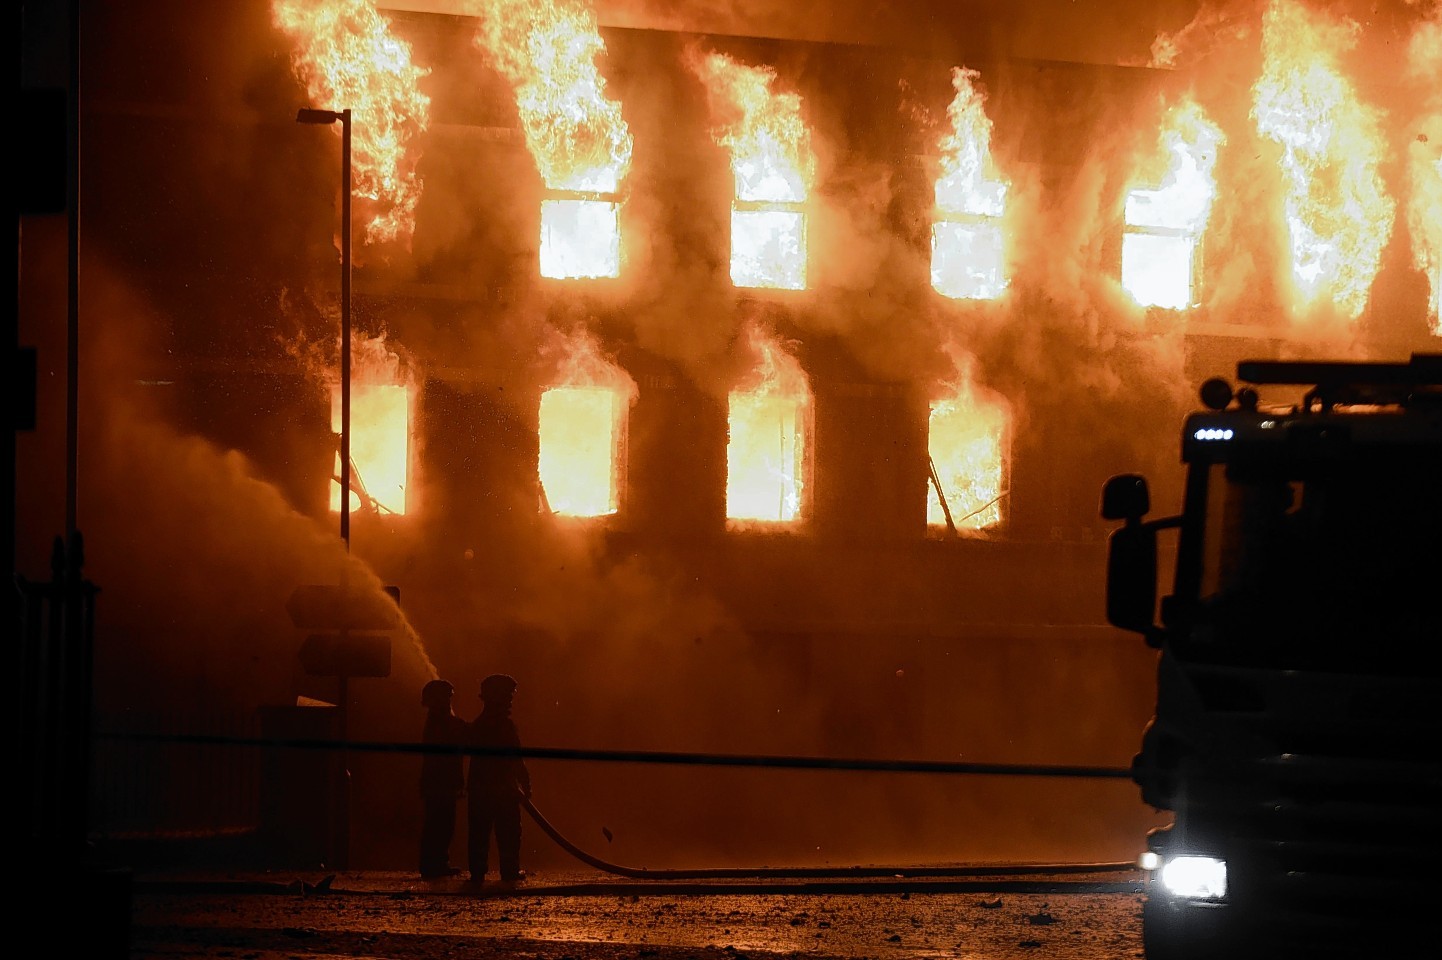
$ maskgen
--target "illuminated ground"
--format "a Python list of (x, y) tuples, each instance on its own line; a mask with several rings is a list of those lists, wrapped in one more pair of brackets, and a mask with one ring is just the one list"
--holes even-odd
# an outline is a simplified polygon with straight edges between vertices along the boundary
[(285, 958), (470, 958), (531, 957), (546, 960), (648, 957), (663, 960), (765, 956), (825, 958), (957, 957), (972, 960), (1109, 960), (1141, 956), (1136, 876), (933, 880), (734, 882), (725, 885), (626, 881), (595, 874), (541, 875), (512, 892), (472, 889), (459, 880), (428, 884), (403, 874), (342, 873), (326, 884), (321, 875), (209, 878), (135, 877), (131, 960), (184, 957), (277, 960)]

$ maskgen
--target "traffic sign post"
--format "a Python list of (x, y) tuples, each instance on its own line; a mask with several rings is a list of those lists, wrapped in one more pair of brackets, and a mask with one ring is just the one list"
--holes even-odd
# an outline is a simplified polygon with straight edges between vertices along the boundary
[(391, 668), (391, 636), (383, 634), (356, 634), (343, 631), (335, 634), (311, 634), (302, 644), (299, 657), (308, 675), (354, 678), (359, 677), (385, 678), (389, 676)]
[(333, 676), (338, 679), (337, 727), (342, 746), (337, 759), (337, 782), (332, 844), (335, 868), (349, 869), (349, 772), (344, 746), (348, 733), (348, 685), (351, 677), (388, 677), (391, 670), (391, 635), (374, 632), (394, 629), (400, 625), (400, 592), (397, 586), (386, 586), (377, 592), (344, 582), (340, 584), (309, 584), (298, 587), (286, 601), (287, 612), (296, 628), (321, 632), (309, 634), (299, 650), (299, 658), (310, 676)]

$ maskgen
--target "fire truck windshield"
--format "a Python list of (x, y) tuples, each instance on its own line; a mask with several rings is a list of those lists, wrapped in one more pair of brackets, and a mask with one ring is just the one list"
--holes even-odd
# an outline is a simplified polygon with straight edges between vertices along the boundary
[(1440, 636), (1437, 608), (1416, 603), (1442, 585), (1442, 551), (1437, 538), (1442, 511), (1442, 476), (1433, 457), (1399, 469), (1396, 455), (1381, 454), (1339, 461), (1286, 461), (1197, 464), (1194, 469), (1208, 472), (1205, 521), (1191, 524), (1180, 549), (1196, 551), (1201, 573), (1198, 595), (1190, 600), (1192, 636), (1199, 645), (1213, 643), (1244, 647), (1258, 657), (1301, 665), (1363, 643), (1395, 650), (1401, 657), (1416, 656), (1423, 641)]

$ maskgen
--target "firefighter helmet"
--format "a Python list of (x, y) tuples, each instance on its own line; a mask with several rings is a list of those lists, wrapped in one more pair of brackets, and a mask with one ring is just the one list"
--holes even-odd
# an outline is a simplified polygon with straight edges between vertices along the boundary
[(425, 684), (422, 690), (421, 699), (421, 705), (428, 708), (439, 708), (447, 705), (453, 695), (454, 689), (452, 684), (446, 680), (436, 679)]
[(509, 701), (512, 697), (517, 686), (516, 682), (510, 675), (496, 674), (485, 678), (481, 684), (479, 696), (484, 700), (497, 702)]

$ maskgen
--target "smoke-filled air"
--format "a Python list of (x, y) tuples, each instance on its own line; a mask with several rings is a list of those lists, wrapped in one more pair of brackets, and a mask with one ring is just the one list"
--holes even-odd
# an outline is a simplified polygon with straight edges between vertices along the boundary
[[(421, 685), (444, 677), (469, 721), (483, 676), (516, 677), (515, 719), (526, 746), (1126, 767), (1152, 709), (1155, 651), (1105, 624), (1102, 483), (1114, 473), (1147, 473), (1157, 512), (1174, 512), (1181, 496), (1176, 431), (1202, 380), (1258, 357), (1404, 360), (1442, 337), (1442, 6), (1432, 0), (1110, 4), (1065, 41), (1035, 14), (979, 4), (835, 4), (254, 0), (246, 3), (97, 5), (85, 25), (77, 515), (96, 596), (96, 725), (106, 731), (293, 735), (343, 696), (350, 739), (406, 745), (421, 738)], [(1127, 782), (532, 760), (535, 804), (579, 845), (636, 867), (1133, 859), (1155, 815)], [(254, 748), (208, 748), (188, 782), (132, 783), (136, 748), (112, 741), (97, 759), (96, 831), (244, 831), (265, 826), (260, 804), (217, 807), (208, 786), (245, 769), (259, 791), (278, 789)], [(352, 753), (353, 863), (411, 869), (418, 816), (415, 754)], [(296, 613), (298, 587), (339, 584), (400, 609), (380, 634), (388, 670), (338, 681)], [(61, 442), (44, 430), (23, 439), (17, 562), (41, 578), (62, 519)], [(22, 339), (64, 351), (63, 307), (22, 311)], [(21, 301), (63, 289), (63, 254), (25, 263)], [(42, 371), (41, 422), (63, 432), (63, 394)], [(527, 862), (560, 865), (568, 856), (528, 826)], [(163, 37), (165, 54), (136, 64), (124, 38)], [(295, 122), (301, 110), (350, 112), (327, 122)]]

